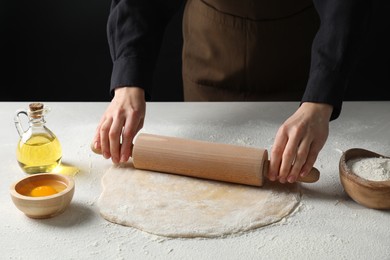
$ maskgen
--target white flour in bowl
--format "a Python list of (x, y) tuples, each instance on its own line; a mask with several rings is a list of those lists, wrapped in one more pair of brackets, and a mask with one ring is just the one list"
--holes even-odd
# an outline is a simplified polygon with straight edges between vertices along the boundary
[(351, 160), (347, 161), (347, 166), (357, 175), (362, 178), (373, 181), (385, 181), (390, 180), (390, 159), (381, 157), (374, 157), (370, 158), (363, 158)]

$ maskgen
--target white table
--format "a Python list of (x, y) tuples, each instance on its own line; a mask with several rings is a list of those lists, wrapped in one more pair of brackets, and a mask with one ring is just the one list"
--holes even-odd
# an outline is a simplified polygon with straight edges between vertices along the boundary
[[(14, 206), (9, 195), (9, 187), (13, 182), (26, 176), (16, 162), (15, 152), (18, 136), (13, 121), (14, 112), (20, 108), (27, 108), (29, 102), (1, 102), (0, 107), (1, 123), (0, 136), (1, 179), (0, 184), (0, 259), (214, 259), (390, 259), (390, 211), (380, 211), (366, 208), (351, 200), (344, 192), (339, 180), (338, 163), (342, 151), (355, 147), (365, 148), (386, 155), (390, 155), (390, 102), (345, 102), (340, 118), (331, 123), (330, 135), (315, 165), (321, 171), (321, 179), (315, 184), (301, 184), (302, 196), (301, 205), (294, 213), (280, 222), (263, 228), (230, 237), (214, 239), (171, 239), (155, 236), (132, 228), (110, 223), (101, 217), (96, 203), (101, 192), (100, 180), (112, 162), (90, 152), (90, 143), (100, 117), (108, 103), (77, 103), (45, 102), (52, 109), (46, 118), (48, 127), (58, 136), (63, 148), (63, 162), (80, 170), (75, 176), (76, 190), (71, 206), (62, 214), (51, 219), (37, 220), (28, 218)], [(274, 103), (261, 102), (257, 103), (147, 103), (147, 117), (143, 131), (151, 133), (252, 146), (270, 149), (278, 127), (299, 105), (294, 102)]]

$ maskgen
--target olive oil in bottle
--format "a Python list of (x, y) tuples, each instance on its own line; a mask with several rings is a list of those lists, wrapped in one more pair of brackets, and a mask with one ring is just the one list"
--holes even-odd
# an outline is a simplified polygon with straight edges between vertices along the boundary
[[(50, 172), (59, 165), (60, 165), (62, 156), (62, 150), (60, 142), (54, 133), (46, 127), (45, 123), (44, 115), (48, 112), (48, 108), (45, 108), (42, 103), (30, 103), (28, 111), (22, 110), (18, 110), (15, 116), (15, 125), (20, 136), (20, 139), (17, 146), (16, 153), (17, 160), (23, 171), (30, 174)], [(20, 119), (20, 115), (26, 115), (28, 118), (29, 127), (25, 132), (23, 128)]]

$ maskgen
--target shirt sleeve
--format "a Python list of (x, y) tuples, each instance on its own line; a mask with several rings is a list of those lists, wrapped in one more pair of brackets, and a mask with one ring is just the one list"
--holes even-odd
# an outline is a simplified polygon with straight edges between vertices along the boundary
[(146, 94), (147, 99), (149, 99), (152, 91), (152, 75), (161, 45), (164, 32), (167, 25), (175, 12), (179, 9), (181, 1), (175, 0), (112, 0), (110, 11), (107, 23), (107, 36), (110, 53), (113, 64), (110, 87), (110, 94), (114, 96), (114, 90), (119, 87), (128, 86), (136, 86), (144, 89)]
[(306, 102), (326, 103), (333, 106), (333, 112), (331, 116), (331, 120), (338, 118), (340, 114), (343, 100), (349, 77), (358, 59), (358, 53), (363, 44), (368, 31), (371, 11), (371, 1), (367, 0), (314, 0), (314, 4), (321, 21), (319, 29), (313, 41), (312, 48), (310, 74), (305, 92), (301, 101)]

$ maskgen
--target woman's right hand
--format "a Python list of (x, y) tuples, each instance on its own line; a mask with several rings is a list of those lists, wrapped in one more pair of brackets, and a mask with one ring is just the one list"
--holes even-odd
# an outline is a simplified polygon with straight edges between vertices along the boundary
[(116, 164), (122, 162), (127, 162), (132, 154), (133, 140), (135, 136), (143, 126), (146, 110), (145, 94), (143, 89), (136, 87), (120, 87), (115, 90), (115, 95), (103, 115), (97, 127), (93, 141), (93, 149), (101, 152), (104, 158), (108, 159), (111, 158), (112, 162)]

